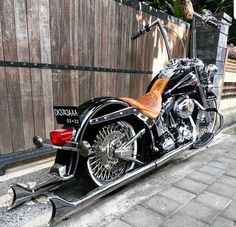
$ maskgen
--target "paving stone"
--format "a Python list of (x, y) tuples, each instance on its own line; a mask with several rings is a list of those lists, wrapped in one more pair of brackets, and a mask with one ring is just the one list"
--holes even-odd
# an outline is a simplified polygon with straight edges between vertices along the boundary
[(206, 206), (201, 203), (199, 203), (197, 202), (193, 200), (189, 202), (179, 211), (182, 213), (184, 213), (199, 220), (204, 221), (210, 224), (216, 217), (218, 215), (219, 211), (217, 209)]
[(234, 153), (232, 153), (228, 152), (223, 155), (228, 158), (235, 159), (236, 161), (236, 154)]
[(222, 210), (231, 202), (231, 200), (222, 196), (218, 195), (215, 194), (210, 192), (205, 191), (200, 194), (200, 195), (196, 197), (196, 201), (200, 202), (206, 205), (217, 209)]
[(232, 199), (236, 197), (236, 187), (233, 187), (227, 184), (219, 183), (220, 182), (215, 182), (211, 184), (206, 190), (222, 196), (228, 198)]
[(168, 198), (161, 195), (156, 195), (146, 201), (144, 203), (145, 206), (149, 207), (155, 211), (156, 211), (162, 215), (164, 216), (168, 216), (176, 210), (181, 206), (181, 204), (173, 200)]
[(207, 185), (200, 182), (195, 181), (187, 178), (184, 178), (174, 183), (174, 187), (175, 186), (179, 188), (183, 189), (187, 191), (195, 194), (199, 194), (202, 191), (207, 187)]
[(225, 171), (221, 169), (220, 169), (207, 165), (204, 166), (198, 169), (198, 171), (208, 174), (212, 176), (218, 177), (222, 175)]
[(222, 214), (223, 216), (232, 220), (234, 220), (235, 223), (236, 221), (236, 201), (235, 199), (232, 203), (231, 201), (231, 205), (230, 203), (229, 206), (224, 210)]
[(193, 172), (185, 177), (196, 181), (201, 182), (205, 184), (210, 184), (216, 180), (216, 177), (213, 176), (202, 172), (196, 171)]
[(236, 178), (234, 177), (229, 176), (225, 175), (223, 175), (219, 178), (218, 178), (216, 182), (221, 182), (219, 183), (227, 184), (231, 186), (236, 187)]
[(211, 227), (235, 227), (234, 222), (234, 221), (228, 219), (220, 216), (218, 217), (217, 217), (213, 223), (212, 222)]
[(232, 177), (235, 177), (236, 179), (236, 166), (234, 166), (224, 174)]
[(227, 163), (216, 161), (212, 160), (214, 161), (209, 162), (207, 165), (220, 169), (225, 170), (229, 169), (232, 165), (233, 164)]
[(235, 162), (235, 160), (228, 157), (221, 156), (217, 158), (214, 160), (221, 162), (232, 164), (236, 163)]
[(180, 203), (184, 203), (190, 200), (195, 197), (195, 194), (191, 193), (176, 187), (172, 186), (169, 186), (171, 187), (166, 188), (160, 192), (160, 194), (171, 199)]
[(105, 226), (108, 227), (130, 227), (132, 226), (118, 219), (117, 219), (108, 224), (104, 226), (105, 227)]
[(139, 205), (137, 205), (123, 215), (122, 220), (127, 223), (134, 227), (147, 227), (147, 226), (151, 227), (155, 227), (164, 222), (164, 217), (159, 214), (151, 210)]
[(180, 213), (176, 213), (167, 221), (160, 226), (163, 227), (203, 227), (207, 226), (206, 224), (187, 215)]

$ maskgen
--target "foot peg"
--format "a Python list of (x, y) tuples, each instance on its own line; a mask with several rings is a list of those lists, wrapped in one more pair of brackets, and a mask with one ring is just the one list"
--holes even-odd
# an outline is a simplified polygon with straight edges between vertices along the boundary
[(197, 149), (202, 147), (206, 145), (213, 140), (215, 134), (213, 133), (206, 133), (204, 134), (199, 138), (197, 140), (193, 145), (193, 148)]

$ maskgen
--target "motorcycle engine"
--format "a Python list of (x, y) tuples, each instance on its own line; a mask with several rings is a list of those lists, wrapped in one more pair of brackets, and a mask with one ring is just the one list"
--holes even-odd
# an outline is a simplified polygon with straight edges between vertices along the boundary
[(170, 112), (170, 119), (169, 123), (166, 123), (162, 125), (163, 133), (159, 142), (159, 149), (161, 154), (165, 154), (182, 144), (187, 142), (191, 140), (192, 136), (192, 132), (191, 127), (190, 127), (188, 118), (191, 116), (194, 110), (194, 105), (195, 105), (193, 100), (187, 97), (185, 97), (176, 101), (173, 105), (173, 110), (175, 117), (172, 117), (172, 115)]
[(189, 116), (191, 116), (194, 110), (194, 103), (192, 99), (188, 98), (184, 98), (184, 99), (177, 100), (174, 105), (174, 111), (176, 115), (184, 119), (189, 118)]
[(186, 140), (188, 141), (192, 138), (192, 134), (191, 130), (190, 130), (188, 125), (182, 125), (177, 128), (178, 130), (178, 134), (177, 141), (178, 143), (182, 143)]

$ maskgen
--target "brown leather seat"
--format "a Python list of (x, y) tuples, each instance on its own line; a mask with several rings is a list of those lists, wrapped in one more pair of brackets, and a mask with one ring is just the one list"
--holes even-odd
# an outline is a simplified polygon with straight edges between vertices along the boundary
[(163, 78), (156, 80), (151, 89), (150, 92), (149, 92), (143, 96), (139, 97), (137, 100), (130, 98), (125, 97), (120, 99), (122, 100), (137, 108), (141, 112), (148, 117), (152, 119), (156, 119), (159, 115), (161, 110), (162, 102), (162, 94), (170, 78)]

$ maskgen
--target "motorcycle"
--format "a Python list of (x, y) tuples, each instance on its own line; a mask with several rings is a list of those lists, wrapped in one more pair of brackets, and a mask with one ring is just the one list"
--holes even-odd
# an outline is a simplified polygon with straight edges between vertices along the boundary
[(222, 24), (206, 10), (201, 14), (194, 13), (193, 24), (192, 28), (193, 32), (192, 44), (193, 48), (193, 54), (192, 58), (173, 59), (167, 39), (165, 28), (157, 18), (151, 25), (146, 25), (131, 38), (134, 40), (147, 33), (154, 28), (159, 28), (165, 43), (169, 59), (168, 63), (160, 73), (154, 77), (147, 89), (146, 94), (136, 100), (128, 97), (119, 98), (105, 97), (93, 98), (79, 106), (55, 106), (54, 111), (58, 123), (65, 126), (61, 129), (55, 130), (50, 133), (51, 144), (46, 144), (38, 135), (32, 139), (36, 147), (49, 146), (57, 150), (55, 162), (49, 172), (55, 176), (55, 181), (44, 183), (32, 189), (16, 184), (11, 186), (14, 193), (14, 197), (10, 209), (47, 191), (52, 190), (78, 176), (82, 177), (92, 185), (92, 189), (87, 195), (75, 202), (69, 202), (57, 196), (49, 197), (54, 210), (49, 224), (53, 224), (82, 207), (86, 204), (115, 190), (164, 164), (172, 158), (189, 148), (199, 148), (208, 144), (223, 127), (223, 116), (218, 112), (216, 95), (212, 91), (213, 86), (212, 81), (218, 69), (214, 64), (204, 65), (202, 61), (196, 57), (196, 19), (217, 29)]

